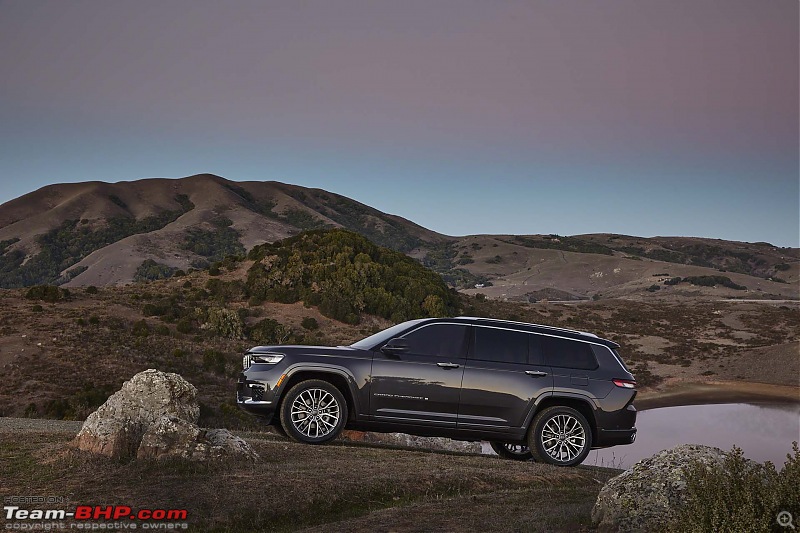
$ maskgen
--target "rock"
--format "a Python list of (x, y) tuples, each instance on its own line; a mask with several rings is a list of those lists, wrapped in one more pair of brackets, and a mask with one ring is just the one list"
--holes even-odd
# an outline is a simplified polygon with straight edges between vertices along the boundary
[(215, 429), (205, 430), (174, 416), (164, 416), (151, 425), (144, 435), (136, 455), (138, 459), (147, 458), (160, 459), (170, 457), (175, 457), (193, 460), (207, 460), (233, 456), (239, 456), (255, 459), (259, 457), (254, 450), (242, 439), (233, 435), (229, 431), (222, 429)]
[(145, 458), (181, 457), (201, 460), (233, 455), (242, 455), (253, 458), (258, 457), (247, 443), (224, 430), (205, 430), (196, 425), (199, 418), (199, 407), (196, 388), (177, 374), (149, 369), (134, 376), (128, 381), (99, 408), (88, 417), (73, 442), (78, 449), (119, 459), (132, 457)]
[(128, 381), (101, 406), (86, 419), (74, 442), (79, 449), (116, 458), (134, 456), (144, 434), (148, 427), (163, 415), (171, 415), (191, 423), (196, 423), (199, 417), (199, 407), (196, 388), (177, 374), (160, 372), (151, 368), (135, 375)]
[(600, 531), (641, 532), (662, 529), (676, 517), (679, 509), (685, 502), (686, 468), (694, 459), (708, 466), (719, 465), (723, 463), (727, 455), (722, 449), (707, 446), (688, 444), (669, 449), (634, 464), (632, 468), (609, 480), (601, 490), (591, 513), (592, 522)]
[(480, 454), (482, 448), (480, 442), (475, 442), (459, 441), (447, 438), (435, 437), (423, 437), (410, 435), (402, 433), (378, 433), (354, 431), (347, 430), (342, 433), (341, 439), (351, 441), (384, 444), (394, 446), (398, 446), (416, 448)]

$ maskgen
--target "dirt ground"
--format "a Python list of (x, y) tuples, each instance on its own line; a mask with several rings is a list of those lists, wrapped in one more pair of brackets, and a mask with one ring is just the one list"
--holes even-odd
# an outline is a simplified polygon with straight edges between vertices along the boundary
[(529, 462), (520, 463), (489, 456), (406, 450), (344, 443), (325, 446), (300, 445), (266, 433), (244, 435), (262, 457), (256, 464), (242, 460), (197, 464), (181, 461), (114, 461), (69, 450), (68, 445), (76, 431), (74, 422), (34, 421), (51, 425), (45, 433), (36, 427), (20, 439), (19, 426), (3, 432), (4, 420), (0, 419), (0, 497), (15, 495), (67, 497), (69, 503), (59, 508), (72, 509), (77, 505), (125, 505), (137, 509), (187, 509), (191, 531), (480, 531), (589, 531), (591, 508), (603, 483), (620, 471), (595, 467), (560, 468)]

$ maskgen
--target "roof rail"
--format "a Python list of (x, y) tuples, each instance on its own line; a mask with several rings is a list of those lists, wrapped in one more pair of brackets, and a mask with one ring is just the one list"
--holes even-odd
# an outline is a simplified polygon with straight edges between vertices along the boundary
[(537, 327), (557, 331), (568, 332), (596, 338), (600, 338), (598, 336), (592, 333), (576, 330), (532, 323), (506, 320), (482, 317), (460, 316), (454, 318), (482, 321), (489, 321), (503, 323)]

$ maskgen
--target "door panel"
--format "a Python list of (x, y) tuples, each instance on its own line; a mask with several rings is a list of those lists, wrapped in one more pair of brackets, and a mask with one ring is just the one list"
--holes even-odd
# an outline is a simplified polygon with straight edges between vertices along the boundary
[[(552, 389), (553, 379), (548, 366), (526, 365), (479, 361), (468, 361), (464, 374), (458, 421), (458, 428), (474, 428), (490, 426), (497, 427), (522, 427), (531, 402), (543, 394), (549, 394)], [(526, 370), (542, 372), (547, 375), (537, 377), (526, 374)]]
[(475, 326), (463, 380), (459, 410), (458, 427), (466, 429), (491, 428), (497, 429), (521, 427), (532, 404), (539, 396), (551, 394), (553, 382), (551, 369), (542, 363), (538, 342), (532, 334), (482, 326)]
[(377, 351), (373, 358), (371, 385), (370, 412), (374, 420), (455, 427), (457, 418), (459, 397), (466, 355), (467, 326), (456, 324), (436, 323), (423, 326), (403, 336), (408, 342), (408, 351), (400, 353), (386, 354)]

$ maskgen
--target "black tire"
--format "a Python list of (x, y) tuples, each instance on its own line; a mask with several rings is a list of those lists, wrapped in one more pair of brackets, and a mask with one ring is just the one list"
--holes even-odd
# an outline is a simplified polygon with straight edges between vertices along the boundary
[(337, 387), (324, 380), (313, 379), (298, 383), (287, 392), (280, 409), (280, 423), (289, 438), (298, 442), (310, 444), (321, 444), (335, 439), (345, 427), (348, 414), (347, 405), (344, 397)]
[(528, 446), (521, 444), (513, 444), (498, 442), (490, 442), (492, 449), (502, 458), (511, 460), (526, 461), (531, 460), (533, 456)]
[(574, 466), (583, 462), (590, 452), (592, 444), (592, 434), (590, 425), (584, 416), (578, 411), (572, 408), (563, 406), (553, 406), (545, 409), (536, 415), (530, 429), (528, 437), (528, 444), (534, 459), (538, 462), (542, 462), (560, 466)]

